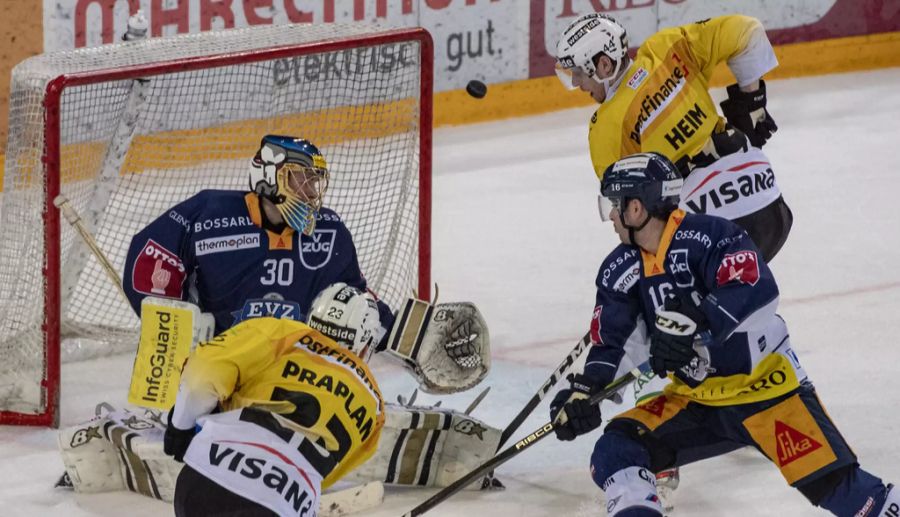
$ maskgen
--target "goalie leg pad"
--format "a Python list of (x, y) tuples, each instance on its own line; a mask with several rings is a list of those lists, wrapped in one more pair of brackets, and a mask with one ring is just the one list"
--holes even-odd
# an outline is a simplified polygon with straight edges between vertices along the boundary
[[(377, 449), (373, 457), (345, 478), (357, 482), (375, 480), (381, 480), (388, 484), (430, 487), (443, 487), (449, 485), (495, 455), (501, 431), (463, 413), (445, 408), (405, 406), (387, 403), (385, 424), (382, 430)], [(476, 483), (472, 488), (478, 488)]]
[(110, 412), (87, 423), (63, 430), (59, 435), (60, 448), (66, 470), (76, 491), (83, 492), (100, 492), (126, 490), (169, 502), (173, 500), (176, 479), (183, 465), (164, 454), (162, 448), (163, 426), (158, 412), (147, 410), (142, 417), (125, 409)]
[(448, 303), (433, 305), (421, 300), (410, 298), (398, 313), (388, 341), (387, 351), (389, 355), (399, 359), (417, 378), (422, 389), (429, 393), (454, 393), (468, 389), (478, 384), (490, 370), (490, 339), (486, 322), (475, 305), (468, 302)]
[(74, 489), (82, 493), (92, 493), (125, 490), (125, 483), (120, 470), (117, 448), (102, 436), (101, 427), (109, 421), (105, 416), (82, 424), (61, 430), (57, 437), (65, 469)]

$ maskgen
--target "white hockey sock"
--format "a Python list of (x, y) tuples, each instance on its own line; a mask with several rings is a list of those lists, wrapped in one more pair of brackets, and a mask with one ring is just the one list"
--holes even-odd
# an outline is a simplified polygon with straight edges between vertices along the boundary
[(630, 467), (616, 472), (604, 482), (602, 488), (605, 494), (607, 503), (607, 516), (613, 517), (623, 510), (637, 508), (643, 508), (663, 514), (662, 507), (657, 492), (654, 474), (645, 468), (637, 467)]

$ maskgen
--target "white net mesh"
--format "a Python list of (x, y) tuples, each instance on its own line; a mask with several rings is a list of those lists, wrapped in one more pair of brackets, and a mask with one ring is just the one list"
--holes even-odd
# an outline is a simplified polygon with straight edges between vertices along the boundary
[[(107, 80), (64, 89), (60, 112), (60, 191), (70, 200), (121, 276), (130, 237), (174, 204), (206, 188), (247, 190), (247, 165), (264, 134), (296, 135), (313, 141), (327, 158), (332, 177), (325, 204), (339, 212), (354, 236), (362, 269), (372, 287), (394, 308), (418, 285), (420, 129), (420, 96), (423, 50), (418, 39), (378, 44), (370, 41), (380, 28), (356, 24), (263, 27), (156, 39), (42, 55), (21, 63), (13, 70), (10, 100), (10, 123), (0, 220), (0, 374), (0, 410), (32, 415), (45, 411), (46, 346), (42, 325), (45, 316), (44, 281), (45, 247), (43, 213), (47, 184), (42, 159), (45, 146), (43, 104), (48, 82), (62, 74), (137, 67), (143, 79)], [(136, 347), (139, 321), (71, 228), (63, 221), (60, 241), (62, 266), (60, 276), (62, 288), (62, 337), (79, 339), (73, 350), (85, 343), (99, 343), (102, 354)], [(187, 71), (160, 63), (227, 54), (241, 55), (239, 63)], [(325, 53), (300, 43), (350, 39), (351, 43)], [(260, 53), (287, 46), (279, 55), (260, 60)]]

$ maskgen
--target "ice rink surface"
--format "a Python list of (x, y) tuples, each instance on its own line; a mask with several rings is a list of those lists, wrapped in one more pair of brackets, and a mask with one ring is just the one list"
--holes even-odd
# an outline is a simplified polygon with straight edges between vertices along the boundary
[[(786, 319), (795, 351), (816, 384), (824, 404), (867, 470), (900, 484), (900, 317), (900, 68), (868, 72), (769, 82), (769, 110), (780, 129), (766, 147), (781, 188), (796, 217), (790, 239), (772, 265), (781, 289), (780, 313)], [(596, 208), (597, 181), (591, 169), (585, 134), (592, 107), (527, 118), (437, 130), (435, 136), (433, 243), (433, 275), (444, 301), (471, 300), (480, 307), (490, 326), (494, 356), (493, 369), (482, 385), (493, 389), (473, 415), (503, 429), (585, 332), (593, 306), (595, 272), (604, 256), (618, 241), (610, 225), (602, 225)], [(502, 492), (464, 491), (428, 513), (435, 516), (605, 516), (599, 490), (589, 478), (588, 460), (599, 431), (565, 444), (550, 437), (508, 462), (497, 472), (508, 488)], [(0, 514), (36, 516), (154, 516), (172, 514), (169, 505), (128, 493), (80, 495), (51, 488), (63, 470), (54, 431), (41, 429), (0, 427)], [(802, 495), (786, 486), (777, 470), (757, 453), (745, 450), (684, 468), (672, 516), (811, 516), (825, 513), (810, 507)], [(62, 424), (71, 425), (89, 419), (97, 401), (123, 406), (133, 357), (121, 356), (64, 365)], [(384, 505), (367, 516), (398, 516), (433, 494), (434, 490), (388, 489)], [(387, 399), (412, 392), (415, 382), (403, 372), (375, 358), (373, 365)], [(518, 433), (520, 437), (541, 426), (548, 418), (546, 399)], [(479, 390), (444, 398), (443, 405), (463, 410)], [(434, 403), (437, 398), (420, 395), (416, 403)]]

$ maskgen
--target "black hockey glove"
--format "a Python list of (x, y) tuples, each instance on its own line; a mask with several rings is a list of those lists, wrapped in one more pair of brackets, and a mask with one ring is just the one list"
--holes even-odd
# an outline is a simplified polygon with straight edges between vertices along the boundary
[(666, 377), (668, 371), (675, 372), (691, 363), (694, 359), (699, 357), (693, 347), (694, 337), (701, 330), (701, 326), (705, 326), (705, 318), (700, 310), (689, 302), (683, 302), (678, 298), (668, 298), (662, 310), (657, 312), (655, 328), (651, 334), (650, 355), (649, 364), (654, 373), (661, 377)]
[(752, 145), (761, 149), (766, 142), (777, 130), (777, 126), (766, 110), (766, 91), (765, 82), (760, 79), (759, 84), (759, 89), (751, 92), (742, 92), (737, 84), (733, 84), (727, 87), (728, 98), (720, 103), (724, 115), (728, 122), (746, 134)]
[(166, 430), (164, 436), (164, 453), (171, 456), (178, 462), (183, 462), (183, 458), (196, 432), (194, 427), (188, 430), (177, 429), (171, 422), (173, 409), (168, 412), (168, 421)]
[(602, 418), (599, 404), (590, 405), (588, 398), (597, 390), (587, 378), (581, 374), (570, 374), (567, 378), (570, 382), (570, 387), (559, 391), (551, 403), (550, 408), (551, 421), (555, 424), (554, 430), (558, 439), (565, 441), (572, 441), (578, 436), (589, 432), (600, 426), (602, 422)]
[(710, 137), (709, 143), (698, 153), (691, 157), (684, 156), (675, 163), (683, 177), (687, 177), (695, 168), (708, 167), (723, 157), (738, 152), (746, 152), (750, 144), (746, 135), (740, 130), (726, 122), (721, 129), (717, 128)]

